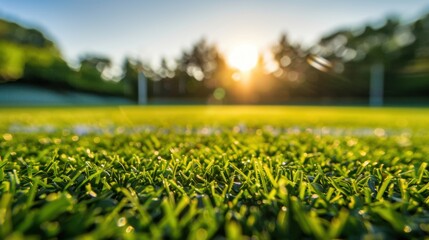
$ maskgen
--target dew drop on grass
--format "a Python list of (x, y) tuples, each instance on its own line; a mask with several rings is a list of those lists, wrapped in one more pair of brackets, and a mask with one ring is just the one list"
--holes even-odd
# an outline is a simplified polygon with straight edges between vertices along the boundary
[(398, 144), (399, 145), (402, 147), (407, 147), (411, 145), (411, 143), (410, 139), (406, 136), (401, 135), (400, 137), (397, 137), (396, 141)]
[(403, 230), (405, 233), (410, 233), (412, 230), (410, 226), (406, 225)]
[(56, 193), (52, 193), (48, 195), (47, 194), (46, 200), (49, 201), (53, 201), (57, 199), (58, 199), (58, 195)]
[(92, 197), (95, 197), (93, 198), (97, 197), (97, 195), (94, 191), (89, 191), (88, 194), (89, 195)]
[(39, 141), (39, 143), (45, 145), (50, 143), (50, 139), (48, 138), (40, 138)]
[(122, 217), (118, 219), (117, 224), (118, 227), (122, 227), (126, 225), (127, 221), (125, 217)]
[(6, 134), (2, 134), (4, 135), (2, 136), (5, 141), (9, 141), (13, 139), (13, 135), (9, 133), (4, 133)]
[(350, 147), (355, 146), (358, 142), (358, 140), (354, 138), (352, 139), (351, 139), (347, 141), (347, 145)]
[(128, 226), (126, 229), (126, 233), (130, 233), (134, 231), (134, 228), (132, 226)]
[(374, 130), (374, 135), (378, 136), (376, 137), (381, 137), (385, 136), (385, 130), (381, 128), (377, 128), (375, 129)]

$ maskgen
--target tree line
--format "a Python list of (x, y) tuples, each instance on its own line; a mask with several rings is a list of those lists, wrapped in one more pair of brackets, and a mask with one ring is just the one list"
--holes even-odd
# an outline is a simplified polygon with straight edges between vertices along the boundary
[(224, 55), (216, 45), (204, 39), (195, 42), (189, 49), (185, 50), (175, 59), (162, 59), (159, 66), (155, 68), (139, 59), (126, 58), (122, 65), (122, 75), (113, 81), (106, 74), (113, 63), (109, 58), (97, 55), (86, 55), (82, 57), (78, 68), (72, 68), (64, 61), (58, 48), (39, 31), (26, 28), (0, 19), (0, 33), (0, 81), (40, 85), (58, 89), (75, 90), (126, 97), (137, 101), (138, 72), (143, 72), (148, 80), (148, 99), (180, 99), (188, 101), (201, 101), (215, 103), (275, 103), (329, 101), (365, 101), (368, 97), (371, 65), (383, 64), (385, 78), (384, 91), (386, 100), (415, 99), (429, 98), (429, 15), (425, 15), (410, 23), (404, 23), (393, 17), (389, 18), (381, 25), (376, 27), (368, 25), (357, 28), (340, 30), (322, 38), (318, 43), (310, 47), (303, 47), (298, 43), (291, 42), (286, 34), (281, 34), (270, 50), (270, 60), (261, 54), (256, 65), (249, 74), (244, 74), (228, 65)]

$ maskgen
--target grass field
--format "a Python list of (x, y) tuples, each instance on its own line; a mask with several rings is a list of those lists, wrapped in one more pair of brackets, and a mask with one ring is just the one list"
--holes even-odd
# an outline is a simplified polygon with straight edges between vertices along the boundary
[(429, 235), (429, 109), (296, 107), (167, 107), (57, 108), (0, 108), (0, 239), (64, 239), (69, 238), (92, 239), (106, 238), (121, 239), (246, 239), (301, 239), (305, 238), (326, 239), (341, 238), (368, 239), (422, 238)]

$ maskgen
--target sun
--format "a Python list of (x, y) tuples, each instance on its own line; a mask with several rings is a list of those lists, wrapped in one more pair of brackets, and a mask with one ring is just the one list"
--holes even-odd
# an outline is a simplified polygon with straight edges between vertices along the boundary
[(227, 55), (227, 61), (230, 66), (237, 69), (242, 72), (247, 72), (249, 71), (256, 66), (258, 59), (258, 51), (256, 47), (256, 46), (249, 44), (244, 44), (234, 47)]

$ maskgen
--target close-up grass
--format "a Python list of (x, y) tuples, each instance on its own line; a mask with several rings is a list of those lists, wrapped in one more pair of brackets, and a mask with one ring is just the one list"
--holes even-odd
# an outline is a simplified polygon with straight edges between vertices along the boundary
[(423, 238), (429, 234), (429, 126), (429, 110), (416, 108), (286, 107), (249, 106), (211, 107), (154, 107), (71, 108), (5, 108), (0, 110), (0, 239), (7, 239), (282, 239), (414, 239)]

